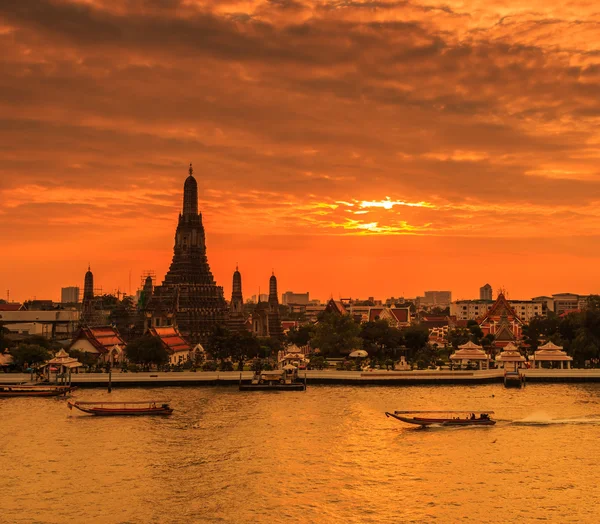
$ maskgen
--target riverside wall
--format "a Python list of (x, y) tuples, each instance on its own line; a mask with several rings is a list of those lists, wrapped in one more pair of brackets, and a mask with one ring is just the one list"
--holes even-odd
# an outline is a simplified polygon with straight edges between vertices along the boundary
[[(405, 371), (382, 371), (378, 370), (363, 372), (358, 371), (312, 370), (300, 373), (301, 380), (306, 376), (307, 385), (321, 384), (362, 386), (371, 385), (386, 386), (456, 384), (470, 385), (479, 384), (503, 383), (504, 370), (458, 371), (441, 370)], [(237, 386), (241, 380), (248, 383), (254, 374), (249, 371), (241, 372), (166, 372), (130, 373), (114, 372), (111, 377), (112, 387), (154, 387), (177, 386)], [(560, 370), (531, 369), (522, 371), (526, 378), (526, 383), (548, 382), (553, 383), (563, 383), (600, 382), (600, 369), (568, 369)], [(109, 375), (105, 373), (81, 373), (72, 375), (72, 384), (81, 387), (108, 387)], [(30, 374), (0, 374), (0, 384), (30, 382)]]

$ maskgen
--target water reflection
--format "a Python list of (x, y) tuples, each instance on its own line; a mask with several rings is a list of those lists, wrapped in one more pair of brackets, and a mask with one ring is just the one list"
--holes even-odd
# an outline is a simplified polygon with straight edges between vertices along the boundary
[[(599, 385), (578, 385), (530, 385), (522, 390), (506, 390), (499, 385), (464, 387), (313, 387), (304, 392), (239, 392), (233, 388), (182, 388), (114, 390), (111, 396), (102, 390), (81, 390), (75, 397), (87, 400), (142, 400), (149, 397), (169, 399), (176, 412), (169, 418), (98, 418), (68, 411), (65, 402), (52, 399), (4, 399), (0, 402), (3, 484), (2, 522), (64, 522), (68, 520), (106, 522), (180, 522), (203, 521), (240, 522), (421, 522), (427, 520), (454, 522), (465, 517), (477, 522), (500, 522), (542, 519), (564, 522), (596, 522), (594, 511), (600, 503), (596, 488), (600, 476), (595, 465), (600, 428)], [(418, 429), (384, 417), (384, 412), (396, 409), (493, 409), (499, 422), (496, 426)]]

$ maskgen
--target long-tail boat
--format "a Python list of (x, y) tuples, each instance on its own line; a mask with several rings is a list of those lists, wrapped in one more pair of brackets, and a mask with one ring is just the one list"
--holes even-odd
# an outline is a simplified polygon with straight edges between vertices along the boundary
[(74, 386), (48, 385), (40, 385), (4, 384), (0, 386), (0, 397), (50, 397), (64, 395), (66, 395), (77, 388)]
[(489, 416), (495, 412), (491, 411), (394, 411), (393, 413), (385, 412), (386, 417), (391, 417), (406, 423), (416, 425), (423, 427), (434, 425), (447, 426), (489, 426), (497, 423)]
[(126, 402), (85, 402), (77, 401), (68, 403), (69, 410), (75, 408), (83, 412), (99, 416), (132, 416), (155, 415), (172, 415), (173, 409), (169, 406), (168, 401), (148, 401)]

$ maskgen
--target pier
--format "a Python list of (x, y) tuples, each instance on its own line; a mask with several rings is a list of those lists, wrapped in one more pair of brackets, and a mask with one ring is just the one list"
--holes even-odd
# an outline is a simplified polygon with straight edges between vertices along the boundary
[[(307, 385), (329, 384), (361, 386), (366, 385), (394, 386), (403, 385), (466, 385), (498, 383), (502, 385), (504, 378), (504, 370), (453, 371), (446, 370), (394, 371), (377, 370), (364, 372), (358, 371), (314, 370), (306, 371)], [(112, 373), (112, 378), (106, 373), (81, 373), (72, 375), (72, 385), (80, 387), (108, 387), (110, 377), (113, 388), (124, 387), (206, 386), (238, 386), (240, 379), (240, 371), (231, 372), (162, 372)], [(528, 384), (542, 383), (587, 382), (600, 382), (600, 369), (531, 369), (523, 371)], [(7, 384), (29, 382), (30, 374), (0, 374), (0, 382)], [(253, 375), (253, 371), (244, 371), (241, 378), (245, 381), (250, 381)], [(300, 371), (300, 377), (304, 378), (304, 371)]]

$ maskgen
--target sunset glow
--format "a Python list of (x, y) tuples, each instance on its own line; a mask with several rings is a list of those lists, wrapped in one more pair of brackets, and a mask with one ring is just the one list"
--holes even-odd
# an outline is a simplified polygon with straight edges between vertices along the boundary
[(417, 295), (425, 289), (452, 289), (454, 298), (473, 297), (483, 283), (506, 287), (514, 298), (561, 292), (599, 293), (600, 230), (600, 11), (594, 2), (463, 0), (435, 2), (285, 0), (130, 2), (99, 0), (17, 0), (0, 3), (0, 112), (0, 246), (0, 297), (10, 288), (11, 299), (58, 298), (61, 286), (81, 285), (89, 261), (103, 291), (136, 290), (142, 270), (153, 268), (161, 280), (169, 263), (188, 163), (194, 163), (212, 271), (228, 297), (236, 262), (244, 276), (244, 295), (256, 294), (275, 268), (281, 290), (310, 291), (311, 297)]

